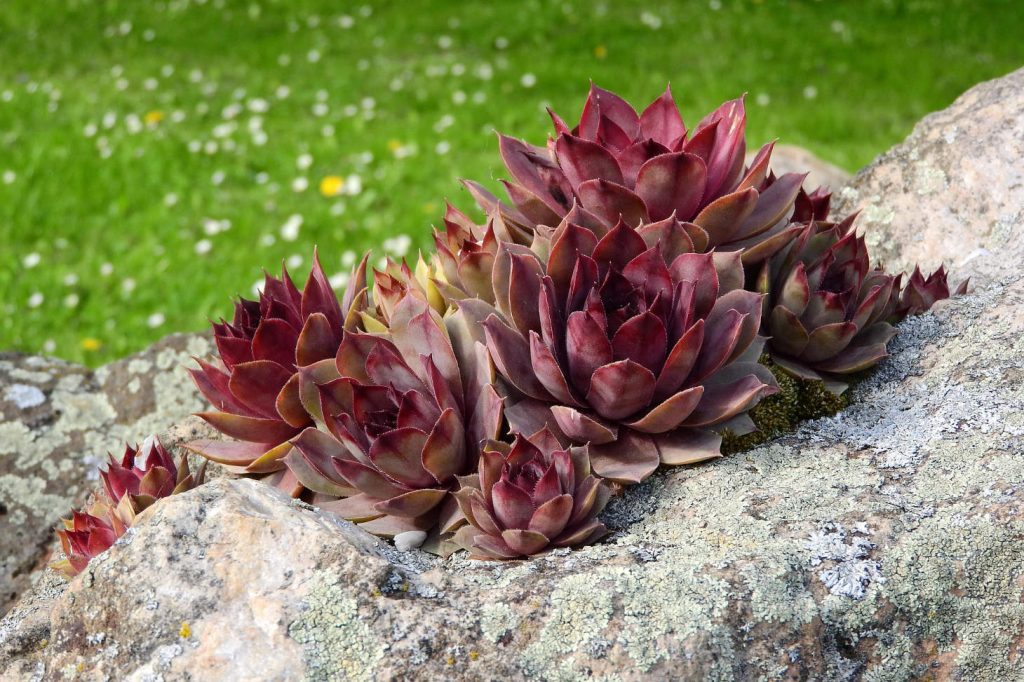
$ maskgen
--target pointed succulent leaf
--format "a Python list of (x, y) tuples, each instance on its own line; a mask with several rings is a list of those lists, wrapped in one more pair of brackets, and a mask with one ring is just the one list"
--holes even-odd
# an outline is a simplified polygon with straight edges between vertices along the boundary
[(582, 183), (589, 180), (600, 179), (622, 185), (623, 179), (619, 166), (612, 154), (599, 144), (569, 135), (562, 135), (557, 139), (555, 147), (558, 163), (572, 187), (578, 189)]
[(584, 181), (578, 188), (578, 194), (584, 206), (590, 211), (609, 224), (616, 224), (620, 219), (632, 227), (636, 227), (650, 220), (645, 203), (639, 196), (622, 185), (601, 179)]
[(655, 377), (649, 369), (629, 359), (606, 364), (594, 371), (587, 395), (587, 402), (603, 417), (614, 420), (625, 418), (639, 411), (649, 404), (653, 394), (656, 381)]
[(704, 163), (700, 158), (682, 152), (657, 156), (646, 162), (639, 170), (636, 182), (636, 194), (645, 202), (650, 220), (663, 220), (674, 214), (685, 219), (692, 217), (699, 206), (704, 193), (707, 175)]
[(544, 545), (548, 544), (547, 539), (555, 538), (565, 529), (573, 509), (573, 496), (569, 494), (562, 494), (541, 504), (534, 512), (528, 524), (528, 530), (538, 533), (546, 539)]
[(660, 456), (654, 440), (650, 436), (627, 430), (622, 432), (614, 443), (590, 446), (590, 459), (594, 473), (603, 478), (628, 484), (636, 484), (648, 477), (655, 471), (660, 463)]
[(686, 465), (721, 457), (720, 449), (722, 440), (720, 435), (710, 431), (695, 429), (688, 429), (676, 431), (658, 440), (658, 447), (662, 463), (671, 466)]
[(686, 129), (676, 104), (668, 86), (664, 93), (652, 102), (640, 115), (640, 132), (642, 137), (652, 139), (667, 147), (672, 146), (686, 134)]
[(675, 429), (686, 420), (698, 405), (704, 392), (704, 386), (695, 386), (675, 394), (657, 405), (641, 418), (626, 425), (631, 428), (641, 432), (653, 434), (661, 434)]
[(614, 442), (617, 436), (617, 430), (614, 426), (606, 424), (594, 417), (567, 406), (557, 405), (550, 408), (552, 414), (562, 432), (575, 443), (583, 443), (604, 444)]
[(767, 326), (767, 331), (771, 335), (773, 348), (792, 357), (799, 357), (808, 343), (809, 334), (796, 314), (784, 306), (780, 305), (772, 309)]
[(692, 221), (708, 233), (708, 240), (709, 246), (715, 247), (732, 241), (745, 221), (758, 205), (758, 190), (753, 187), (738, 190), (717, 199), (703, 209)]
[(757, 204), (755, 208), (741, 224), (734, 236), (739, 239), (745, 239), (765, 232), (785, 217), (791, 211), (798, 192), (807, 174), (787, 173), (779, 178), (758, 197)]

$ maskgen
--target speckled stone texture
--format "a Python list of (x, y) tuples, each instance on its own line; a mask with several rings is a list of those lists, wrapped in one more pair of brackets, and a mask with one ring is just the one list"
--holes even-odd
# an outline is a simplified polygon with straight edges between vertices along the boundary
[(859, 224), (873, 253), (893, 269), (912, 268), (915, 261), (932, 269), (943, 261), (956, 272), (970, 271), (981, 285), (1002, 278), (1009, 262), (1019, 268), (1020, 260), (1007, 260), (1006, 251), (1020, 254), (1020, 227), (1024, 219), (1024, 70), (1020, 70), (967, 91), (948, 109), (931, 114), (921, 121), (906, 141), (886, 153), (857, 174), (854, 180), (835, 197), (834, 210), (843, 213), (861, 209)]
[[(913, 220), (933, 256), (958, 259), (981, 243), (990, 253), (967, 261), (961, 269), (984, 283), (976, 292), (902, 324), (889, 361), (855, 389), (852, 406), (835, 417), (806, 424), (798, 433), (742, 454), (656, 476), (612, 502), (604, 518), (615, 532), (604, 544), (515, 563), (470, 562), (458, 555), (444, 562), (415, 551), (403, 553), (322, 512), (306, 508), (255, 482), (222, 479), (154, 506), (127, 537), (65, 588), (57, 578), (44, 578), (0, 623), (0, 667), (8, 679), (298, 679), (793, 680), (1024, 680), (1024, 283), (1024, 226), (1014, 220), (997, 243), (992, 219), (1024, 208), (1024, 188), (1011, 182), (1020, 158), (998, 169), (987, 161), (1024, 139), (1024, 75), (1019, 73), (970, 91), (946, 112), (925, 119), (905, 145), (882, 157), (874, 169), (903, 162), (902, 176), (917, 177), (917, 163), (949, 177), (946, 197), (970, 193), (986, 210), (974, 216), (935, 200), (924, 217), (903, 213), (906, 205), (921, 210), (916, 187), (890, 184), (878, 195), (870, 168), (851, 185), (861, 200), (891, 220), (871, 224), (872, 235), (909, 240), (903, 221)], [(943, 137), (933, 126), (971, 134), (952, 150), (921, 142)], [(973, 167), (993, 175), (975, 176), (969, 189), (956, 184), (961, 170)], [(901, 262), (898, 246), (885, 247), (893, 262)]]
[(0, 613), (6, 612), (19, 592), (28, 587), (30, 571), (47, 557), (52, 538), (51, 530), (97, 483), (97, 468), (110, 450), (120, 455), (125, 440), (140, 441), (149, 433), (161, 432), (204, 406), (182, 365), (193, 355), (204, 355), (213, 347), (205, 337), (196, 335), (173, 335), (140, 353), (93, 371), (60, 360), (16, 354), (0, 354)]

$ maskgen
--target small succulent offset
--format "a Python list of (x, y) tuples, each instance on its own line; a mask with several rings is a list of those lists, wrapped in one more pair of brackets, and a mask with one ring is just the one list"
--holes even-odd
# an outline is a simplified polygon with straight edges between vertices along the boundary
[[(313, 268), (304, 288), (300, 291), (284, 269), (280, 279), (267, 275), (258, 302), (242, 298), (236, 303), (233, 320), (212, 324), (222, 368), (196, 358), (199, 368), (190, 370), (196, 385), (215, 409), (198, 415), (216, 429), (238, 441), (228, 442), (206, 440), (189, 443), (189, 448), (213, 461), (233, 467), (236, 471), (260, 474), (278, 473), (279, 484), (286, 488), (294, 487), (294, 482), (281, 474), (284, 469), (283, 459), (291, 449), (288, 441), (314, 422), (303, 403), (303, 392), (315, 392), (314, 371), (326, 360), (332, 361), (340, 345), (347, 314), (353, 306), (358, 284), (351, 286), (343, 302), (339, 302), (315, 254)], [(360, 272), (365, 271), (365, 259), (352, 279), (358, 283)]]
[(757, 364), (762, 295), (743, 290), (743, 269), (738, 254), (695, 254), (674, 250), (678, 243), (660, 239), (649, 245), (639, 233), (621, 222), (598, 241), (593, 232), (567, 221), (554, 233), (546, 262), (526, 248), (504, 245), (493, 275), (498, 310), (482, 321), (497, 370), (513, 390), (505, 410), (513, 430), (528, 433), (546, 425), (576, 444), (589, 443), (592, 465), (597, 475), (625, 483), (639, 483), (661, 464), (687, 464), (718, 456), (721, 438), (715, 431), (721, 424), (744, 433), (752, 428), (742, 415), (762, 397), (776, 391), (775, 379), (765, 366)]
[(492, 273), (500, 243), (513, 241), (506, 225), (499, 215), (490, 216), (485, 226), (477, 225), (466, 215), (448, 203), (444, 219), (445, 231), (434, 231), (435, 254), (434, 258), (441, 278), (435, 283), (440, 292), (447, 300), (452, 301), (475, 297), (491, 304), (495, 302), (492, 281)]
[[(897, 323), (909, 315), (916, 315), (929, 310), (936, 302), (950, 297), (950, 288), (944, 266), (940, 265), (938, 269), (926, 278), (921, 272), (919, 267), (915, 267), (906, 285), (899, 294), (899, 299), (892, 302), (893, 311), (887, 321)], [(959, 296), (967, 293), (969, 281), (965, 279), (958, 285), (953, 293)], [(900, 274), (898, 281), (902, 278)]]
[(110, 454), (108, 469), (100, 472), (103, 489), (85, 511), (74, 510), (70, 519), (64, 520), (64, 528), (57, 531), (65, 558), (52, 564), (53, 568), (71, 577), (81, 572), (92, 558), (109, 549), (134, 521), (136, 516), (162, 498), (189, 490), (203, 483), (205, 476), (205, 462), (193, 476), (189, 469), (187, 458), (183, 454), (176, 466), (171, 455), (154, 435), (138, 447), (127, 446), (120, 463)]
[(415, 289), (405, 294), (392, 310), (386, 335), (346, 331), (336, 357), (335, 377), (319, 385), (319, 405), (315, 410), (320, 429), (309, 427), (291, 441), (296, 449), (283, 460), (301, 484), (318, 495), (313, 501), (383, 536), (438, 526), (450, 531), (460, 520), (452, 493), (457, 487), (457, 476), (469, 473), (478, 455), (480, 443), (497, 437), (501, 424), (501, 401), (492, 387), (493, 373), (483, 345), (461, 334), (460, 313), (442, 318)]
[(478, 473), (464, 478), (456, 497), (468, 524), (461, 527), (455, 535), (455, 542), (469, 551), (471, 557), (490, 559), (511, 559), (530, 556), (552, 548), (582, 545), (598, 540), (609, 532), (597, 517), (612, 494), (607, 486), (591, 474), (586, 447), (564, 449), (553, 434), (545, 429), (527, 437), (517, 435), (512, 445), (490, 441), (481, 453)]
[[(843, 377), (868, 369), (887, 356), (886, 345), (897, 332), (892, 325), (910, 314), (917, 314), (930, 308), (936, 300), (950, 297), (945, 271), (941, 268), (926, 279), (916, 268), (906, 288), (901, 291), (901, 276), (894, 276), (871, 266), (865, 240), (852, 230), (855, 215), (836, 223), (810, 220), (796, 239), (763, 264), (755, 287), (769, 296), (769, 302), (765, 309), (764, 328), (772, 361), (785, 371), (800, 379), (823, 382), (828, 389), (838, 394), (848, 387)], [(957, 293), (967, 290), (964, 282)]]
[(499, 137), (501, 156), (514, 181), (504, 183), (512, 206), (505, 204), (477, 183), (466, 183), (478, 204), (488, 213), (500, 215), (516, 242), (527, 244), (539, 225), (556, 226), (570, 211), (576, 214), (575, 221), (603, 235), (621, 220), (634, 227), (669, 220), (684, 227), (694, 251), (741, 251), (745, 263), (758, 263), (796, 236), (786, 221), (806, 175), (790, 173), (777, 178), (768, 170), (774, 142), (763, 146), (748, 167), (744, 167), (746, 114), (742, 98), (725, 102), (688, 132), (669, 89), (640, 113), (615, 94), (592, 85), (578, 124), (571, 129), (556, 113), (550, 112), (556, 135), (544, 149), (503, 135)]

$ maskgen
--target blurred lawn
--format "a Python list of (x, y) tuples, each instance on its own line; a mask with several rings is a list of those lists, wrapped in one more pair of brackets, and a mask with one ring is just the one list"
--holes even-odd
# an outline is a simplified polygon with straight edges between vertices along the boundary
[(1006, 73), (1024, 63), (1024, 27), (1017, 2), (898, 1), (882, 2), (621, 2), (582, 0), (462, 3), (433, 1), (348, 3), (306, 0), (273, 1), (5, 0), (0, 7), (0, 348), (49, 353), (93, 365), (129, 353), (172, 331), (196, 330), (229, 311), (231, 294), (250, 294), (263, 266), (272, 269), (287, 258), (304, 277), (317, 242), (329, 274), (345, 272), (357, 253), (383, 243), (395, 254), (426, 247), (446, 197), (465, 207), (471, 203), (455, 178), (474, 177), (496, 185), (498, 158), (493, 128), (541, 142), (549, 128), (543, 105), (576, 118), (590, 79), (644, 105), (670, 81), (691, 125), (720, 101), (747, 92), (752, 145), (777, 137), (852, 170), (904, 137), (921, 115), (945, 106), (973, 83)]

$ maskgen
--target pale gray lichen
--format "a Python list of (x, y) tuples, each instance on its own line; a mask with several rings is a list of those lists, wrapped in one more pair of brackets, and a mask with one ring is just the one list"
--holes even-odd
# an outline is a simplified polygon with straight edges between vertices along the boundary
[(809, 562), (812, 567), (828, 564), (816, 574), (833, 595), (848, 597), (857, 600), (863, 599), (872, 584), (880, 584), (885, 582), (879, 562), (869, 557), (875, 546), (866, 536), (868, 533), (866, 524), (861, 523), (850, 534), (840, 524), (826, 524), (822, 530), (814, 532), (804, 546), (809, 550)]
[[(544, 675), (554, 660), (565, 662), (565, 658), (587, 643), (601, 636), (614, 611), (611, 595), (613, 591), (602, 585), (604, 576), (582, 574), (567, 577), (553, 590), (548, 599), (550, 603), (550, 614), (543, 629), (533, 644), (524, 651), (522, 656), (525, 669), (534, 675)], [(571, 665), (563, 672), (568, 673)]]
[[(47, 510), (62, 510), (68, 504), (64, 496), (47, 492), (48, 486), (48, 480), (37, 476), (19, 476), (10, 474), (0, 475), (0, 502), (6, 505), (8, 510), (4, 520), (12, 528), (18, 528), (29, 521), (28, 515), (30, 510), (42, 509)], [(8, 504), (12, 500), (17, 500), (18, 504)]]
[(41, 405), (45, 402), (46, 397), (42, 390), (35, 386), (24, 384), (16, 383), (8, 386), (4, 393), (4, 399), (12, 403), (19, 409), (27, 409)]
[(918, 188), (918, 193), (924, 195), (938, 192), (943, 190), (948, 184), (947, 176), (943, 170), (929, 163), (922, 162), (917, 167), (917, 175), (916, 180)]
[(480, 623), (481, 631), (485, 638), (493, 643), (497, 642), (508, 633), (515, 630), (519, 624), (519, 618), (513, 609), (506, 604), (500, 602), (491, 604), (486, 604), (481, 607)]
[(304, 647), (307, 679), (315, 681), (341, 679), (359, 681), (375, 679), (374, 667), (385, 654), (384, 648), (359, 612), (358, 604), (339, 581), (336, 573), (326, 570), (315, 572), (311, 577), (307, 593), (302, 603), (300, 616), (288, 625), (289, 636)]

